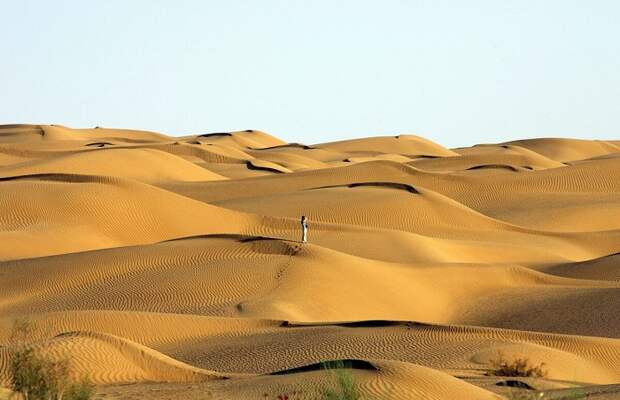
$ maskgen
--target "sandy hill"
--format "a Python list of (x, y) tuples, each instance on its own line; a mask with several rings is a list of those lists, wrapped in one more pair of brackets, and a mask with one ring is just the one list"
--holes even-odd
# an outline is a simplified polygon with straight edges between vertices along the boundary
[[(262, 131), (213, 132), (174, 137), (155, 132), (107, 128), (75, 129), (57, 125), (1, 125), (0, 134), (0, 388), (0, 399), (9, 395), (10, 361), (25, 339), (40, 356), (55, 360), (69, 359), (72, 377), (86, 376), (97, 385), (97, 398), (199, 399), (316, 399), (336, 383), (321, 363), (343, 359), (364, 398), (425, 399), (507, 399), (544, 391), (548, 399), (584, 393), (603, 400), (620, 397), (620, 142), (546, 138), (450, 149), (415, 135), (364, 138), (319, 144), (287, 143)], [(532, 365), (542, 365), (546, 375), (540, 378), (494, 376), (491, 372), (501, 354), (508, 362), (523, 357)], [(300, 215), (309, 217), (309, 243), (301, 243)], [(29, 327), (27, 338), (16, 341), (16, 321)]]

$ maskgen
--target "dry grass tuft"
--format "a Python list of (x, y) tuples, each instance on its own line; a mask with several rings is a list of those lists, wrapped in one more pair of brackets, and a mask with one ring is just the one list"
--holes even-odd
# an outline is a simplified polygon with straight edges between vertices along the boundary
[(545, 363), (542, 363), (538, 365), (534, 365), (526, 358), (515, 358), (511, 361), (505, 358), (503, 354), (499, 353), (498, 358), (490, 361), (493, 367), (487, 374), (491, 376), (520, 377), (544, 378), (548, 375), (548, 371), (544, 369)]

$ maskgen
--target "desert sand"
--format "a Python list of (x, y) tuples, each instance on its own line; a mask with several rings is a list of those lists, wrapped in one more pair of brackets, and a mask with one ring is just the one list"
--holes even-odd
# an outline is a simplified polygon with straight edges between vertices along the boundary
[[(55, 125), (4, 125), (0, 127), (0, 388), (0, 399), (10, 386), (9, 359), (15, 349), (11, 333), (16, 319), (31, 321), (33, 346), (45, 357), (70, 360), (71, 375), (86, 376), (97, 385), (97, 399), (278, 399), (317, 399), (333, 382), (320, 363), (331, 360), (351, 360), (352, 372), (364, 397), (376, 399), (508, 399), (514, 389), (500, 385), (508, 378), (487, 374), (498, 354), (545, 365), (545, 378), (516, 378), (551, 399), (580, 388), (594, 399), (620, 398), (620, 141), (543, 138), (451, 149), (414, 135), (366, 138), (311, 145), (286, 142), (257, 130), (173, 136), (152, 132), (104, 128), (76, 129)], [(308, 243), (301, 243), (300, 215), (309, 217)]]

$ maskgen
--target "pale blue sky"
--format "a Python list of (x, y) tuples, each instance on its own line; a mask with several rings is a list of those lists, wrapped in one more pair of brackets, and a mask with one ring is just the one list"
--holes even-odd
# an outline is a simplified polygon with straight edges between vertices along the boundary
[(0, 0), (0, 123), (55, 123), (78, 127), (103, 126), (148, 129), (175, 135), (254, 128), (264, 130), (288, 141), (311, 143), (354, 137), (405, 133), (416, 133), (450, 147), (528, 137), (547, 136), (620, 139), (620, 1), (544, 1), (388, 1), (178, 1), (52, 1)]

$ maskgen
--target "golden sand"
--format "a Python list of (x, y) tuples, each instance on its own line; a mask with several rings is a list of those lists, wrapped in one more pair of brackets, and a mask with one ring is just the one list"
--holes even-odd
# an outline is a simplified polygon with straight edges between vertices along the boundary
[[(508, 389), (495, 384), (507, 378), (486, 376), (499, 353), (508, 359), (521, 357), (546, 367), (546, 378), (515, 378), (553, 394), (574, 386), (610, 399), (620, 394), (620, 142), (561, 139), (537, 139), (450, 149), (416, 136), (377, 137), (311, 145), (287, 143), (258, 130), (174, 137), (153, 132), (113, 129), (72, 129), (55, 125), (0, 125), (0, 386), (9, 387), (9, 359), (16, 346), (11, 339), (14, 321), (25, 318), (36, 328), (30, 337), (36, 350), (50, 359), (69, 359), (73, 376), (86, 376), (98, 385), (98, 398), (276, 399), (285, 393), (291, 399), (315, 399), (333, 382), (320, 363), (331, 360), (352, 360), (352, 372), (364, 396), (389, 399), (501, 399)], [(309, 217), (309, 243), (301, 243), (300, 215)]]

